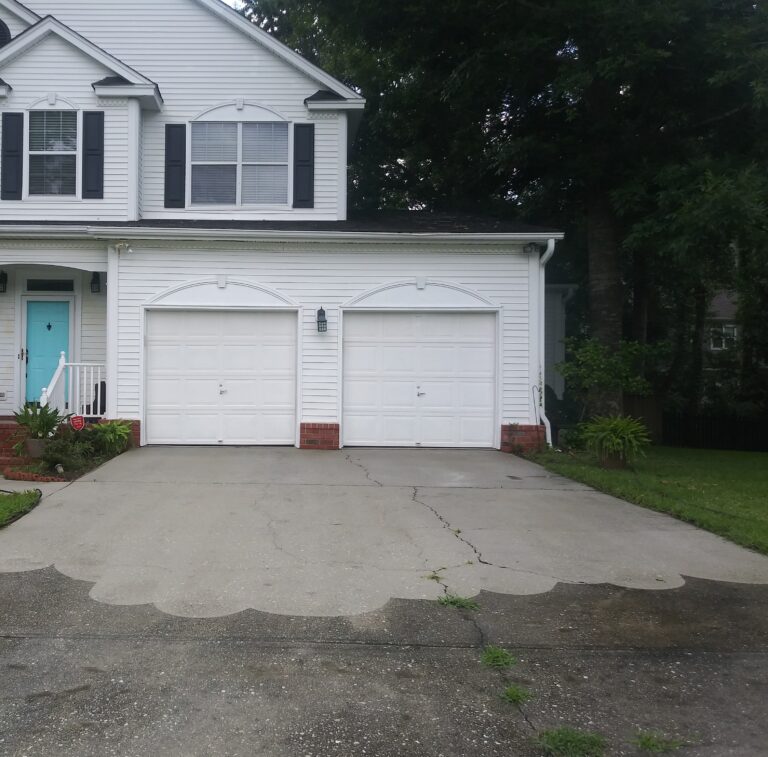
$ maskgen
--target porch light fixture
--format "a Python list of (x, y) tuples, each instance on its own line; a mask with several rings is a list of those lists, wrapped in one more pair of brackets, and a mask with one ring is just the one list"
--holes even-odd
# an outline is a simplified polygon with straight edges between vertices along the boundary
[(328, 324), (326, 316), (326, 311), (321, 307), (317, 313), (317, 326), (318, 332), (322, 333), (327, 332), (328, 328)]
[(0, 271), (0, 294), (5, 294), (7, 290), (8, 274), (4, 271)]
[(93, 272), (90, 283), (90, 289), (92, 293), (97, 294), (101, 292), (101, 278), (99, 272)]

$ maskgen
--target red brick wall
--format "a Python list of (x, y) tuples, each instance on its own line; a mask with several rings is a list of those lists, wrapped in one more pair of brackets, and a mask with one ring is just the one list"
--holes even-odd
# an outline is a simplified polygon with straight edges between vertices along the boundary
[(522, 452), (531, 452), (540, 450), (545, 446), (546, 442), (545, 427), (540, 425), (523, 425), (511, 424), (509, 425), (503, 425), (501, 429), (501, 451), (509, 453)]
[(137, 448), (141, 446), (141, 422), (138, 420), (133, 420), (128, 422), (131, 424), (131, 432), (132, 442), (133, 446)]
[(339, 424), (319, 423), (302, 423), (300, 430), (300, 447), (303, 449), (308, 449), (331, 450), (339, 448), (340, 431)]
[(26, 437), (26, 432), (13, 420), (11, 421), (0, 421), (0, 458), (14, 458), (13, 446), (18, 442)]

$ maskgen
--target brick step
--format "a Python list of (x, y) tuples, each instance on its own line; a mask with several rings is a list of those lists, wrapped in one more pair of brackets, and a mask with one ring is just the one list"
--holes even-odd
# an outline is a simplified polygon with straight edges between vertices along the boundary
[(0, 472), (7, 467), (11, 467), (24, 466), (32, 464), (35, 461), (30, 458), (14, 456), (0, 456)]

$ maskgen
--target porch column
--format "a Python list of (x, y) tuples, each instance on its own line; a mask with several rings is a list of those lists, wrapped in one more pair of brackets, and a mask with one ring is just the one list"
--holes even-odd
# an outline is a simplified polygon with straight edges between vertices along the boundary
[(119, 254), (116, 245), (109, 245), (107, 261), (107, 305), (106, 328), (106, 369), (107, 377), (106, 408), (107, 418), (115, 420), (118, 416), (117, 390), (118, 372), (118, 338), (119, 330), (118, 326), (119, 306)]

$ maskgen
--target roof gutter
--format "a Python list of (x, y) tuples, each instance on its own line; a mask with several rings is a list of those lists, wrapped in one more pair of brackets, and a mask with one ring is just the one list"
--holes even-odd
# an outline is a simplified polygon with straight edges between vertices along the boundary
[(470, 241), (483, 244), (524, 243), (548, 243), (562, 238), (562, 234), (554, 235), (550, 232), (534, 233), (390, 232), (295, 230), (193, 228), (185, 227), (96, 226), (84, 225), (26, 225), (0, 226), (0, 239), (17, 238), (51, 239), (60, 238), (85, 238), (110, 241), (118, 239), (149, 240), (196, 240), (250, 242), (259, 241), (307, 241), (322, 242), (419, 243)]

